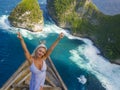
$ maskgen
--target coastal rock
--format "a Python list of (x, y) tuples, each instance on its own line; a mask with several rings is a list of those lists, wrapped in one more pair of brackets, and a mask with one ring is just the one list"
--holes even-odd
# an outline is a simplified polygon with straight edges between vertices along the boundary
[(11, 25), (15, 27), (24, 28), (30, 31), (34, 32), (38, 32), (42, 30), (44, 21), (43, 20), (42, 10), (41, 12), (40, 8), (39, 4), (37, 0), (22, 0), (14, 9), (10, 14), (10, 16), (8, 18), (10, 22)]
[[(103, 56), (112, 62), (118, 64), (118, 62), (120, 59), (120, 48), (119, 50), (120, 44), (120, 34), (119, 36), (120, 30), (120, 25), (119, 27), (120, 19), (120, 15), (111, 16), (107, 15), (105, 15), (101, 12), (100, 11), (92, 2), (92, 0), (47, 0), (47, 6), (48, 12), (49, 14), (58, 26), (60, 27), (69, 29), (70, 31), (73, 35), (82, 37), (91, 39), (94, 43), (95, 46), (101, 51), (101, 55)], [(117, 61), (115, 60), (118, 59)]]
[[(48, 12), (49, 14), (58, 26), (64, 28), (72, 29), (73, 25), (72, 24), (73, 21), (76, 21), (77, 18), (79, 20), (84, 19), (88, 20), (93, 24), (99, 24), (99, 22), (95, 17), (94, 19), (94, 15), (96, 12), (97, 11), (95, 7), (95, 9), (88, 8), (92, 6), (91, 4), (91, 0), (72, 0), (70, 3), (70, 0), (68, 4), (67, 1), (68, 0), (64, 1), (66, 2), (62, 1), (63, 4), (59, 4), (61, 3), (61, 1), (55, 0), (47, 0), (47, 6)], [(65, 8), (66, 9), (61, 9), (61, 8)], [(74, 18), (72, 17), (75, 16)]]

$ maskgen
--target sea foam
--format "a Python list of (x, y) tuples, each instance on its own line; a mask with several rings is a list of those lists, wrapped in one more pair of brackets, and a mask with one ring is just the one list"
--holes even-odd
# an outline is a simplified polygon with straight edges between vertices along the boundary
[[(118, 65), (112, 64), (107, 60), (103, 57), (97, 54), (99, 53), (98, 49), (89, 43), (87, 44), (82, 46), (78, 46), (76, 49), (72, 50), (70, 50), (71, 55), (70, 58), (73, 62), (77, 64), (79, 67), (91, 72), (93, 74), (97, 77), (102, 84), (104, 88), (105, 87), (108, 90), (119, 90), (120, 88), (120, 79), (118, 79), (120, 76), (120, 66)], [(82, 58), (81, 55), (86, 57), (87, 58)]]
[(10, 27), (8, 19), (8, 15), (4, 15), (0, 16), (0, 28), (6, 29), (10, 29)]
[[(8, 23), (6, 21), (8, 16), (6, 15), (2, 15), (4, 16), (0, 17), (0, 27), (3, 28), (10, 30), (9, 32), (15, 34), (16, 34), (16, 32), (20, 31), (23, 36), (24, 37), (25, 37), (31, 40), (32, 39), (34, 39), (36, 37), (44, 37), (44, 38), (48, 36), (51, 33), (55, 33), (59, 34), (59, 33), (63, 32), (68, 39), (74, 39), (74, 40), (76, 39), (84, 41), (86, 43), (83, 45), (79, 45), (74, 49), (69, 51), (71, 55), (69, 58), (71, 60), (77, 65), (81, 68), (82, 68), (89, 71), (97, 77), (102, 84), (104, 88), (105, 87), (108, 90), (120, 90), (120, 82), (119, 84), (120, 80), (119, 78), (120, 76), (120, 66), (115, 64), (112, 64), (106, 59), (100, 55), (100, 51), (94, 46), (92, 41), (88, 39), (84, 38), (76, 37), (71, 35), (68, 31), (69, 30), (65, 30), (58, 27), (53, 23), (45, 24), (45, 25), (42, 32), (37, 33), (33, 33), (27, 30), (23, 29), (16, 28), (14, 27), (10, 27)], [(84, 56), (86, 58), (84, 58), (80, 56)]]
[[(97, 77), (103, 86), (104, 87), (108, 90), (120, 90), (120, 79), (118, 79), (120, 76), (120, 66), (115, 64), (111, 64), (107, 59), (100, 55), (100, 51), (93, 45), (94, 43), (90, 40), (86, 38), (82, 38), (71, 35), (67, 30), (64, 30), (58, 27), (54, 24), (48, 25), (50, 24), (46, 25), (44, 29), (50, 33), (58, 33), (63, 32), (65, 35), (66, 36), (70, 39), (76, 39), (84, 41), (86, 43), (83, 45), (77, 45), (79, 46), (75, 48), (77, 49), (70, 50), (71, 56), (69, 57), (70, 59), (71, 60), (79, 66), (79, 67), (91, 72), (93, 74)], [(87, 58), (80, 57), (83, 56)]]

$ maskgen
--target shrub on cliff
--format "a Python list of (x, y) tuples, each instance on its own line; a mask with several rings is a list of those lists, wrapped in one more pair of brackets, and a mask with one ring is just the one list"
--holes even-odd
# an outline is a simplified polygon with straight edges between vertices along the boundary
[[(28, 29), (32, 31), (38, 31), (41, 29), (43, 28), (41, 28), (43, 25), (43, 19), (42, 10), (41, 12), (39, 4), (37, 0), (22, 0), (10, 14), (9, 19), (10, 22), (13, 26), (18, 27), (24, 28)], [(36, 25), (38, 29), (39, 30), (36, 30)]]
[(120, 15), (112, 16), (108, 16), (101, 13), (97, 8), (91, 1), (92, 0), (47, 0), (48, 2), (48, 9), (49, 13), (53, 19), (54, 20), (57, 22), (55, 23), (61, 27), (70, 29), (71, 31), (74, 35), (78, 35), (92, 39), (105, 57), (111, 60), (119, 59), (120, 57), (120, 48), (119, 50), (120, 44), (120, 34), (119, 36), (120, 30), (120, 25), (119, 27), (120, 19)]

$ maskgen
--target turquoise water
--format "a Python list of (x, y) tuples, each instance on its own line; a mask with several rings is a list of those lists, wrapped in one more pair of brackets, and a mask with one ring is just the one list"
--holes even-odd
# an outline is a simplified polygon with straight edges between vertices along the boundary
[[(68, 90), (105, 90), (106, 87), (106, 90), (119, 90), (120, 86), (119, 82), (120, 82), (119, 78), (120, 76), (120, 66), (112, 64), (111, 64), (103, 57), (97, 54), (101, 53), (99, 51), (93, 44), (90, 40), (83, 38), (75, 37), (69, 34), (69, 32), (56, 26), (52, 20), (47, 13), (44, 0), (42, 0), (41, 3), (41, 7), (44, 12), (44, 19), (45, 23), (43, 31), (40, 33), (32, 33), (26, 30), (20, 29), (20, 31), (23, 36), (27, 45), (27, 46), (31, 53), (41, 40), (46, 40), (47, 46), (48, 48), (57, 37), (60, 32), (64, 32), (65, 36), (60, 42), (53, 52), (51, 56), (52, 59), (57, 69), (68, 88)], [(24, 62), (25, 58), (19, 41), (16, 36), (16, 31), (17, 33), (18, 29), (14, 27), (10, 27), (7, 18), (10, 12), (20, 0), (12, 0), (11, 2), (7, 0), (0, 2), (0, 87), (4, 84), (7, 79), (11, 76), (20, 65)], [(87, 78), (87, 83), (84, 85), (80, 83), (77, 78), (81, 75), (83, 75)]]

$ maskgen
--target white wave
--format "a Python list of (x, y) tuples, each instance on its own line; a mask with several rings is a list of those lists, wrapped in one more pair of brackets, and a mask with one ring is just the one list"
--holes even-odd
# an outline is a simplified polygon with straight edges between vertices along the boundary
[[(120, 82), (119, 84), (120, 80), (119, 78), (120, 76), (120, 66), (115, 64), (111, 64), (108, 60), (98, 54), (100, 54), (100, 51), (94, 46), (92, 41), (88, 39), (84, 38), (77, 37), (73, 36), (66, 30), (64, 30), (58, 27), (54, 24), (46, 24), (44, 30), (45, 28), (46, 32), (51, 33), (58, 33), (63, 32), (65, 35), (66, 36), (70, 39), (76, 39), (84, 41), (87, 44), (83, 45), (79, 45), (76, 49), (72, 50), (70, 50), (71, 55), (70, 59), (79, 66), (79, 67), (91, 72), (92, 73), (97, 77), (102, 84), (104, 88), (105, 87), (108, 90), (120, 90)], [(81, 56), (85, 56), (86, 58), (81, 57)]]
[[(120, 66), (113, 64), (112, 64), (107, 60), (101, 56), (97, 54), (101, 53), (100, 52), (93, 44), (94, 43), (90, 40), (85, 38), (81, 38), (73, 36), (67, 31), (69, 30), (65, 30), (58, 27), (53, 23), (45, 24), (45, 25), (42, 32), (36, 33), (31, 32), (27, 30), (23, 29), (18, 30), (18, 28), (8, 26), (10, 25), (4, 21), (7, 20), (8, 15), (2, 15), (4, 16), (0, 17), (0, 27), (3, 28), (5, 27), (3, 26), (8, 27), (10, 28), (6, 28), (6, 29), (10, 29), (10, 32), (15, 33), (19, 31), (20, 31), (23, 36), (24, 37), (25, 37), (31, 40), (32, 39), (40, 37), (42, 37), (44, 38), (48, 36), (48, 34), (52, 33), (56, 33), (58, 34), (62, 32), (66, 35), (65, 36), (69, 38), (70, 39), (76, 39), (84, 41), (86, 44), (78, 46), (76, 49), (72, 50), (70, 50), (71, 56), (72, 57), (69, 57), (73, 62), (81, 68), (82, 68), (89, 71), (95, 75), (106, 89), (109, 90), (119, 90), (120, 88), (120, 83), (119, 85), (120, 79), (119, 80), (120, 74)], [(85, 56), (86, 58), (81, 57), (81, 56)]]
[[(80, 68), (82, 67), (84, 69), (89, 71), (95, 75), (96, 75), (96, 76), (100, 81), (104, 87), (108, 90), (119, 90), (120, 86), (119, 82), (120, 80), (116, 78), (119, 78), (120, 76), (120, 66), (113, 64), (112, 64), (107, 60), (101, 56), (97, 54), (100, 54), (100, 52), (94, 45), (93, 47), (93, 42), (91, 40), (84, 38), (77, 37), (73, 36), (65, 30), (62, 29), (58, 27), (54, 24), (49, 24), (51, 25), (45, 25), (45, 30), (49, 33), (58, 33), (63, 32), (65, 35), (66, 36), (70, 39), (76, 39), (84, 41), (86, 44), (87, 45), (82, 45), (77, 48), (74, 50), (70, 50), (71, 55), (70, 59), (76, 63)], [(87, 58), (85, 59), (80, 56), (84, 56)], [(115, 72), (117, 73), (112, 73)]]
[(42, 32), (31, 32), (25, 29), (19, 28), (14, 27), (10, 26), (8, 19), (8, 15), (2, 15), (0, 18), (0, 28), (4, 28), (2, 29), (8, 30), (8, 32), (15, 34), (19, 31), (20, 31), (20, 33), (24, 36), (22, 37), (26, 37), (31, 40), (36, 37), (38, 38), (39, 37), (43, 37), (44, 38), (48, 36), (48, 34), (53, 33), (58, 33), (58, 34), (62, 32), (67, 36), (69, 35), (67, 34), (71, 35), (68, 33), (68, 31), (58, 27), (53, 23), (45, 24), (45, 25)]
[[(97, 54), (98, 52), (99, 51), (95, 48), (97, 47), (95, 47), (89, 43), (90, 44), (79, 46), (74, 50), (70, 50), (71, 55), (70, 59), (78, 65), (79, 67), (91, 72), (92, 73), (97, 77), (104, 87), (108, 90), (119, 90), (120, 88), (120, 82), (119, 84), (120, 80), (119, 78), (120, 76), (120, 66), (118, 65), (112, 64), (107, 60), (101, 56)], [(80, 56), (84, 56), (86, 57), (85, 59)]]
[(29, 40), (33, 40), (32, 39), (41, 37), (42, 38), (46, 38), (47, 37), (49, 33), (45, 32), (43, 27), (43, 31), (41, 32), (32, 32), (25, 29), (12, 27), (11, 31), (12, 29), (12, 33), (13, 33), (17, 34), (15, 33), (20, 32), (22, 36), (29, 39)]
[(77, 78), (78, 80), (81, 84), (85, 84), (87, 81), (86, 77), (83, 75), (79, 75), (81, 76)]
[(0, 28), (6, 29), (10, 29), (10, 27), (8, 19), (8, 15), (2, 15), (0, 18)]
[[(112, 64), (107, 60), (101, 56), (97, 54), (101, 53), (100, 52), (94, 45), (93, 47), (93, 42), (90, 40), (85, 38), (81, 38), (73, 36), (71, 34), (64, 30), (58, 27), (54, 24), (50, 25), (46, 25), (44, 29), (50, 33), (58, 33), (62, 32), (70, 39), (76, 39), (84, 41), (86, 44), (87, 45), (82, 45), (77, 48), (74, 50), (70, 50), (71, 55), (70, 59), (76, 63), (81, 69), (82, 66), (82, 68), (87, 70), (94, 74), (100, 81), (104, 87), (108, 90), (119, 90), (120, 86), (119, 81), (120, 83), (120, 80), (118, 79), (120, 76), (120, 66), (113, 64)], [(86, 57), (86, 59), (82, 58), (81, 55)]]
[(19, 31), (22, 35), (22, 36), (31, 40), (37, 37), (38, 38), (39, 37), (43, 37), (43, 38), (47, 37), (48, 33), (45, 29), (44, 31), (44, 27), (42, 32), (31, 32), (25, 29), (19, 28), (14, 27), (10, 26), (8, 19), (8, 15), (2, 15), (0, 18), (0, 28), (7, 30), (9, 33), (15, 34)]

